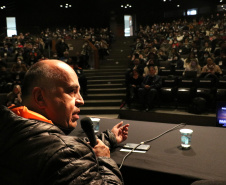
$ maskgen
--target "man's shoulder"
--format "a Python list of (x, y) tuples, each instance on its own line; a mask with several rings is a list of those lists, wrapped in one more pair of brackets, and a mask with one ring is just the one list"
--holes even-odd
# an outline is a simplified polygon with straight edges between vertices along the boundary
[[(49, 151), (55, 151), (61, 148), (66, 148), (70, 145), (72, 149), (73, 148), (72, 146), (84, 145), (83, 141), (77, 137), (73, 136), (67, 136), (61, 129), (54, 125), (43, 121), (32, 119), (28, 119), (18, 116), (11, 111), (6, 107), (4, 106), (0, 106), (0, 116), (1, 114), (0, 129), (1, 129), (0, 134), (1, 134), (3, 139), (8, 137), (13, 138), (13, 142), (17, 142), (17, 140), (20, 140), (21, 147), (25, 144), (31, 148), (34, 145), (40, 146), (39, 149), (43, 148), (50, 146), (48, 150)], [(29, 140), (29, 143), (26, 142)]]

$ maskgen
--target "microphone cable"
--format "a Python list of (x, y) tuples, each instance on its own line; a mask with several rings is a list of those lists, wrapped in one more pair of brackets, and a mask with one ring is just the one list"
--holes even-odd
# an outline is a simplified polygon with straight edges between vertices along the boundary
[(119, 168), (120, 170), (125, 160), (134, 150), (140, 146), (140, 145), (145, 144), (149, 142), (153, 141), (166, 134), (172, 131), (178, 129), (176, 128), (183, 126), (183, 128), (186, 124), (187, 123), (183, 123), (179, 124), (168, 130), (167, 130), (159, 135), (151, 139), (144, 141), (141, 142), (135, 147), (127, 154), (126, 154), (122, 160), (121, 164)]

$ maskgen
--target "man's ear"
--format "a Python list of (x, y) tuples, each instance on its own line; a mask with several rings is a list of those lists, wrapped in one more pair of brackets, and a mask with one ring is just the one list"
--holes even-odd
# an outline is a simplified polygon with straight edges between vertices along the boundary
[(42, 89), (39, 87), (34, 87), (32, 93), (34, 102), (36, 105), (37, 106), (41, 109), (45, 108), (46, 104), (44, 100), (45, 99), (44, 97), (44, 93), (43, 89)]

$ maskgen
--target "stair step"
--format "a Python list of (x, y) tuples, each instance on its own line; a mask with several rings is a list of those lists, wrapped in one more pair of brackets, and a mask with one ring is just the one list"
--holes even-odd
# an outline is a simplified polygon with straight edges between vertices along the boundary
[(108, 94), (104, 93), (106, 94), (87, 94), (89, 95), (82, 97), (86, 100), (96, 100), (111, 99), (122, 99), (124, 98), (126, 94), (124, 93), (120, 93)]
[(107, 88), (117, 88), (124, 87), (124, 84), (120, 83), (116, 84), (118, 83), (113, 84), (109, 84), (105, 83), (107, 84), (88, 84), (87, 87), (88, 89), (93, 88), (97, 88), (95, 89), (100, 88), (104, 88), (102, 87)]
[(96, 73), (105, 72), (117, 72), (121, 71), (121, 72), (125, 71), (124, 67), (123, 69), (119, 68), (108, 68), (110, 69), (106, 68), (102, 68), (98, 69), (93, 69), (89, 70), (91, 69), (85, 70), (84, 71), (85, 74), (92, 73), (98, 72)]
[(119, 113), (121, 110), (119, 106), (111, 106), (95, 107), (86, 107), (82, 106), (84, 107), (80, 107), (81, 113), (80, 111), (80, 115), (91, 114), (119, 114)]
[(103, 76), (87, 76), (87, 80), (92, 80), (90, 79), (94, 80), (103, 79), (104, 77), (105, 81), (107, 79), (125, 79), (125, 75), (111, 75), (105, 76), (101, 75)]
[(131, 45), (135, 42), (134, 38), (120, 37), (115, 40), (112, 44), (110, 50), (110, 54), (105, 59), (100, 61), (100, 65), (99, 69), (85, 69), (84, 72), (87, 78), (87, 87), (88, 95), (84, 96), (85, 104), (81, 108), (80, 115), (94, 115), (115, 114), (113, 115), (119, 114), (121, 110), (120, 107), (122, 100), (126, 97), (125, 79), (125, 75), (130, 59), (129, 57), (131, 53)]
[(94, 88), (96, 89), (88, 89), (88, 93), (90, 94), (94, 94), (95, 92), (95, 94), (100, 93), (125, 93), (126, 89), (127, 88), (108, 88), (100, 89), (102, 88), (98, 89)]
[(103, 83), (111, 84), (118, 83), (122, 83), (126, 80), (123, 78), (121, 79), (110, 79), (96, 80), (88, 80), (87, 83), (90, 84), (105, 84)]
[(123, 64), (125, 63), (118, 62), (118, 64), (113, 65), (115, 64), (111, 65), (113, 64), (109, 65), (110, 64), (104, 64), (100, 66), (100, 69), (107, 69), (105, 70), (114, 69), (124, 69), (125, 70), (127, 65)]
[(104, 77), (102, 76), (106, 77), (105, 76), (120, 75), (125, 75), (126, 70), (125, 69), (122, 73), (122, 71), (114, 72), (103, 72), (97, 73), (99, 72), (91, 73), (87, 73), (86, 75), (87, 79), (89, 77), (95, 76), (99, 76)]
[(93, 107), (108, 106), (120, 106), (122, 101), (123, 100), (117, 99), (113, 100), (85, 100), (84, 108), (85, 107), (91, 107), (89, 106)]

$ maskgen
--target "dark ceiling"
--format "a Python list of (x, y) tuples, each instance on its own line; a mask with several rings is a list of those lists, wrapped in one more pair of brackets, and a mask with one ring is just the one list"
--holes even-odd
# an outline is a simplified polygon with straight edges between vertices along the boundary
[[(112, 18), (116, 19), (121, 19), (123, 14), (130, 14), (137, 15), (140, 21), (147, 22), (163, 17), (164, 12), (171, 11), (177, 11), (181, 9), (200, 7), (206, 6), (213, 7), (213, 8), (218, 4), (220, 0), (168, 0), (164, 3), (163, 0), (34, 0), (0, 0), (0, 7), (4, 4), (8, 7), (4, 10), (0, 10), (0, 16), (15, 16), (17, 19), (17, 25), (22, 26), (41, 26), (45, 27), (48, 25), (56, 27), (57, 26), (73, 24), (73, 25), (86, 26), (95, 26), (107, 25)], [(121, 5), (125, 5), (127, 4), (132, 5), (132, 8), (126, 8), (128, 9), (121, 8)], [(60, 4), (61, 5), (65, 6), (67, 3), (73, 7), (69, 8), (60, 8)], [(180, 4), (180, 8), (177, 7), (177, 4)]]

